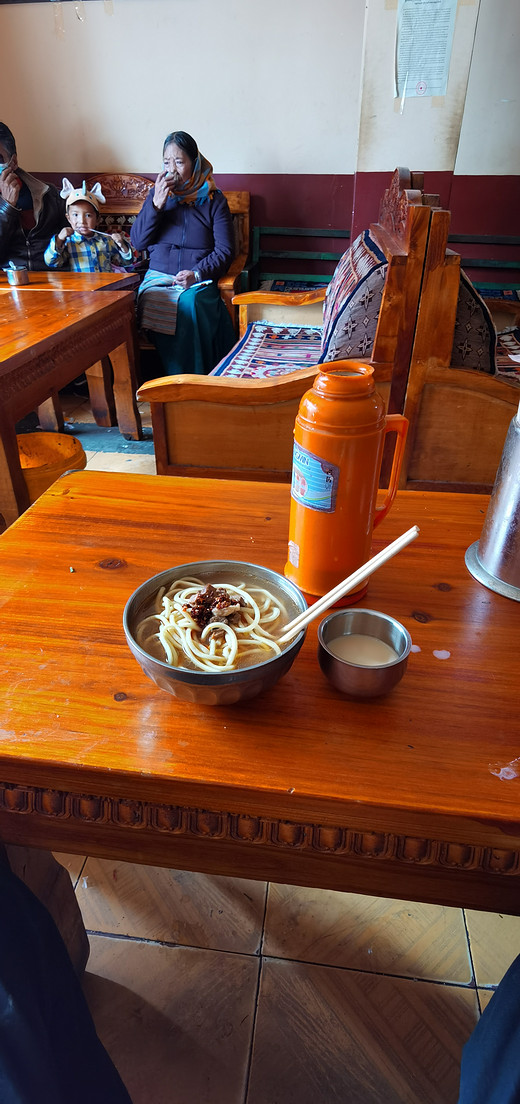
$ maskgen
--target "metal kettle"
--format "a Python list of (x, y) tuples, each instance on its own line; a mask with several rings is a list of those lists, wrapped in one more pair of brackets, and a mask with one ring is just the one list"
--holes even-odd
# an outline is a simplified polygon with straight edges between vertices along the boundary
[(473, 576), (490, 589), (520, 602), (520, 406), (510, 424), (487, 512), (480, 540), (471, 545), (465, 556), (466, 565)]

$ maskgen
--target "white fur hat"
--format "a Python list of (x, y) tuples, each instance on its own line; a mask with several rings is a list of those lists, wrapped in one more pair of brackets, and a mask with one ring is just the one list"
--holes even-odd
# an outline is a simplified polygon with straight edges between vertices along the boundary
[(99, 213), (99, 205), (106, 202), (99, 183), (96, 183), (91, 190), (87, 190), (86, 183), (84, 180), (81, 188), (75, 188), (67, 178), (63, 178), (62, 187), (60, 194), (66, 201), (66, 210), (70, 205), (79, 201), (83, 201), (87, 202), (93, 206), (95, 210)]

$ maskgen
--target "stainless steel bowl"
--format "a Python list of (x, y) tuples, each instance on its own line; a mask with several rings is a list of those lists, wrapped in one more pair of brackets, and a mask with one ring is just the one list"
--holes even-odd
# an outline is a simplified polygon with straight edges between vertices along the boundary
[(135, 639), (135, 631), (144, 611), (160, 587), (169, 585), (174, 579), (187, 576), (199, 578), (204, 582), (217, 582), (221, 585), (238, 581), (264, 586), (287, 607), (288, 621), (308, 608), (302, 592), (284, 576), (262, 566), (243, 562), (210, 560), (178, 565), (151, 577), (136, 590), (129, 599), (124, 610), (123, 623), (128, 645), (145, 673), (157, 686), (183, 701), (209, 705), (226, 705), (252, 698), (273, 686), (291, 667), (305, 639), (305, 630), (296, 636), (279, 656), (274, 656), (258, 664), (225, 673), (206, 672), (171, 666), (164, 661), (156, 659), (142, 649)]
[[(323, 673), (339, 691), (355, 698), (373, 698), (388, 694), (402, 678), (406, 669), (412, 642), (410, 635), (405, 627), (391, 616), (369, 609), (352, 608), (331, 613), (321, 623), (318, 630), (318, 660)], [(328, 649), (328, 644), (337, 637), (350, 634), (368, 635), (382, 641), (395, 650), (397, 658), (391, 662), (375, 666), (368, 666), (337, 657)]]

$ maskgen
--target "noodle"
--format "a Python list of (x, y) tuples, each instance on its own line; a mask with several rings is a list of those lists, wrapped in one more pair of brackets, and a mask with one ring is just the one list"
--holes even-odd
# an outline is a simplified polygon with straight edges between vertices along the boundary
[(154, 612), (145, 617), (138, 627), (135, 637), (139, 646), (155, 655), (155, 647), (162, 648), (166, 662), (172, 666), (195, 666), (198, 670), (223, 672), (235, 669), (243, 663), (251, 664), (281, 653), (281, 649), (270, 631), (284, 611), (268, 591), (260, 587), (221, 583), (209, 584), (193, 578), (180, 578), (158, 591), (153, 604)]

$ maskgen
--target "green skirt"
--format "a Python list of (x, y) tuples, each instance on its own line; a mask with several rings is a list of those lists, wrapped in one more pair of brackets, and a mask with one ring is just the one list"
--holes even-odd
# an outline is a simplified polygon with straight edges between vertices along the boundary
[(151, 340), (157, 350), (162, 363), (165, 375), (187, 373), (208, 374), (230, 350), (236, 341), (236, 337), (229, 313), (221, 298), (216, 283), (188, 288), (178, 299), (176, 333), (171, 335), (148, 331)]

